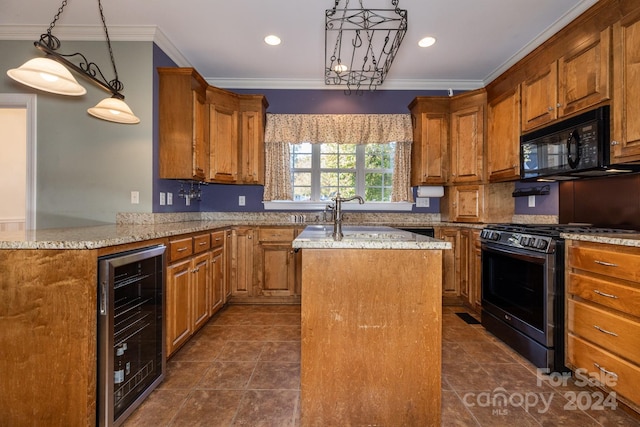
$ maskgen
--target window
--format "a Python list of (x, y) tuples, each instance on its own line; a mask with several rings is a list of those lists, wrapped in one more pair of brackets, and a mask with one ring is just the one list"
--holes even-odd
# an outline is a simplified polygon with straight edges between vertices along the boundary
[(327, 201), (334, 197), (338, 192), (344, 197), (350, 197), (356, 195), (362, 195), (367, 202), (391, 202), (393, 170), (395, 150), (395, 142), (383, 144), (354, 144), (316, 143), (290, 144), (291, 157), (290, 161), (293, 196), (293, 201)]

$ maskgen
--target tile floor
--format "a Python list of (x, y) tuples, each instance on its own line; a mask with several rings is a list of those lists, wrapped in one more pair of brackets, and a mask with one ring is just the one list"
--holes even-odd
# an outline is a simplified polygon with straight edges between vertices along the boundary
[[(232, 305), (219, 312), (168, 362), (166, 379), (131, 416), (125, 423), (124, 427), (143, 426), (268, 426), (279, 427), (300, 426), (299, 386), (300, 362), (300, 306), (252, 306)], [(598, 390), (576, 385), (572, 380), (563, 385), (552, 386), (552, 380), (560, 384), (560, 377), (538, 377), (532, 365), (490, 334), (480, 325), (469, 325), (454, 313), (465, 311), (463, 307), (443, 307), (442, 426), (640, 426), (640, 418), (632, 417), (620, 408), (600, 410), (596, 408)], [(573, 396), (575, 406), (584, 407), (585, 411), (570, 408)]]

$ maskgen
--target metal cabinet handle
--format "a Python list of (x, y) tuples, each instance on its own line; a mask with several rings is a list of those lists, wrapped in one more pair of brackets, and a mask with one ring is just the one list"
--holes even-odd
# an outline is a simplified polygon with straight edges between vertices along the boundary
[(611, 371), (608, 370), (602, 367), (597, 363), (594, 362), (594, 366), (602, 372), (608, 375), (611, 375), (614, 376), (617, 380), (618, 376), (615, 372)]
[(614, 299), (618, 299), (619, 298), (615, 295), (602, 292), (597, 289), (592, 291), (598, 295), (605, 297)]
[(595, 329), (603, 333), (613, 336), (617, 337), (619, 335), (615, 333), (602, 328), (597, 325), (593, 325)]
[(619, 144), (619, 142), (614, 140), (615, 141), (611, 141), (610, 144), (612, 146), (620, 145)]
[(551, 106), (549, 106), (548, 109), (548, 111), (553, 111), (554, 108)]
[(208, 243), (204, 242), (200, 242), (199, 245), (202, 246), (206, 245)]
[(600, 265), (612, 267), (617, 267), (618, 265), (614, 263), (611, 263), (603, 261), (598, 260), (594, 260), (595, 263)]
[(188, 250), (188, 248), (186, 247), (181, 247), (183, 248), (179, 248), (178, 247), (177, 252), (182, 252)]

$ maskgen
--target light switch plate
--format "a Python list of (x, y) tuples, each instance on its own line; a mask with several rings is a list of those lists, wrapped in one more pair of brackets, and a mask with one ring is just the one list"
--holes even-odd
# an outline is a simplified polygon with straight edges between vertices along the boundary
[(528, 198), (528, 207), (535, 207), (535, 195), (529, 195)]
[(161, 206), (166, 205), (166, 193), (164, 192), (160, 192), (159, 195), (160, 195), (159, 199), (159, 203)]
[(245, 196), (239, 196), (238, 202), (239, 206), (245, 206), (246, 200), (245, 201)]

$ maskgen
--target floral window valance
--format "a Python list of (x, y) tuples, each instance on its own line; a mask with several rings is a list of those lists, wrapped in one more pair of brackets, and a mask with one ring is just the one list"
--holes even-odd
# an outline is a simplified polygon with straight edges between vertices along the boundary
[(274, 142), (301, 143), (305, 142), (318, 143), (358, 144), (398, 142), (411, 142), (413, 138), (410, 114), (271, 114), (267, 114), (265, 134), (265, 142)]
[(412, 201), (412, 193), (410, 187), (410, 162), (412, 138), (412, 124), (410, 114), (358, 114), (336, 115), (292, 114), (267, 114), (265, 133), (265, 175), (264, 200), (292, 200), (292, 191), (289, 160), (289, 144), (314, 143), (359, 144), (383, 143), (396, 142), (396, 147), (391, 202)]

